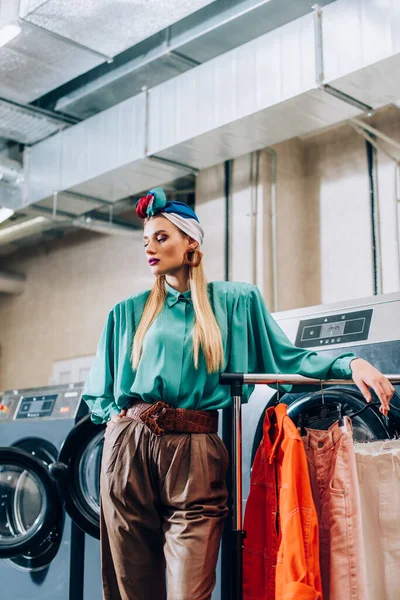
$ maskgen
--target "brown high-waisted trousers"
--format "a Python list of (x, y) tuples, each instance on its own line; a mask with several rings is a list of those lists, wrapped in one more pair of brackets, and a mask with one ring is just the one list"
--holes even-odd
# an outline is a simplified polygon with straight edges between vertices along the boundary
[[(107, 427), (102, 458), (100, 487), (101, 507), (100, 523), (103, 600), (205, 600), (209, 600), (215, 584), (215, 572), (224, 518), (228, 512), (225, 475), (229, 460), (226, 448), (217, 434), (168, 433), (157, 438), (142, 422), (124, 417)], [(167, 586), (165, 580), (165, 571), (167, 571)]]

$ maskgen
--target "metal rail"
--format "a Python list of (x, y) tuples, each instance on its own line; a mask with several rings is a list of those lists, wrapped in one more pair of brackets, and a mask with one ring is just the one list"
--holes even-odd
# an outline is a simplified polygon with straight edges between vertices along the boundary
[[(253, 374), (231, 373), (224, 373), (220, 375), (220, 384), (230, 384), (235, 381), (242, 385), (245, 384), (273, 384), (280, 383), (284, 384), (305, 385), (357, 385), (352, 379), (336, 379), (324, 380), (315, 378), (311, 378), (295, 374)], [(400, 375), (388, 374), (389, 375), (383, 375), (392, 383), (400, 383)]]

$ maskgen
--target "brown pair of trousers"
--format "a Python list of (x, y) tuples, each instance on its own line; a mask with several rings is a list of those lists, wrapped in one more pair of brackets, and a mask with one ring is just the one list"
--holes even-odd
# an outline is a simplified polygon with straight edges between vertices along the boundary
[[(103, 600), (205, 600), (209, 600), (215, 584), (215, 572), (224, 518), (228, 512), (225, 475), (229, 460), (226, 448), (217, 434), (170, 433), (157, 437), (141, 422), (125, 416), (106, 428), (101, 469), (100, 492), (100, 521)], [(164, 578), (167, 570), (167, 586)]]

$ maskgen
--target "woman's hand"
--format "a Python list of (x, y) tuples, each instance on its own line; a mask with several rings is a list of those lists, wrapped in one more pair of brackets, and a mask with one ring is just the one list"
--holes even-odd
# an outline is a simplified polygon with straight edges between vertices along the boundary
[(386, 377), (378, 370), (365, 360), (360, 358), (351, 360), (350, 367), (352, 371), (352, 378), (362, 393), (367, 402), (372, 402), (372, 396), (370, 389), (370, 387), (374, 390), (381, 403), (379, 410), (385, 416), (388, 414), (390, 401), (395, 391), (394, 387)]
[(107, 427), (110, 422), (114, 423), (117, 422), (119, 419), (125, 416), (127, 412), (126, 409), (122, 409), (119, 414), (114, 414), (111, 419), (107, 423)]

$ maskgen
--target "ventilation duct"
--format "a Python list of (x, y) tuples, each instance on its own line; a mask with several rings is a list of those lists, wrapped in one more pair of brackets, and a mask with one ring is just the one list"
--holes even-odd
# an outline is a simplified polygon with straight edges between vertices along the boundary
[[(173, 25), (166, 30), (147, 39), (117, 58), (111, 69), (103, 65), (93, 71), (89, 80), (77, 82), (76, 89), (68, 89), (67, 93), (58, 99), (55, 109), (80, 118), (87, 118), (141, 92), (144, 87), (151, 88), (178, 75), (294, 20), (310, 12), (310, 0), (219, 0), (200, 11)], [(327, 4), (333, 0), (321, 0), (320, 4)]]
[(24, 106), (14, 102), (0, 98), (0, 137), (15, 141), (26, 145), (30, 145), (42, 140), (70, 125), (77, 123), (78, 120), (67, 117), (61, 117), (40, 109), (29, 106)]
[[(368, 104), (375, 108), (389, 98), (393, 82), (385, 79), (375, 95), (370, 79), (363, 80), (364, 69), (388, 70), (389, 64), (396, 65), (399, 58), (400, 25), (394, 3), (385, 4), (385, 11), (380, 0), (337, 0), (323, 11), (321, 48), (316, 37), (319, 20), (310, 14), (247, 43), (150, 90), (123, 102), (34, 146), (31, 152), (26, 195), (30, 202), (38, 202), (53, 195), (54, 191), (67, 190), (112, 202), (158, 185), (162, 185), (188, 172), (193, 172), (258, 149), (335, 124), (360, 114), (368, 92)], [(356, 28), (359, 39), (366, 40), (355, 63), (343, 56), (343, 39), (354, 38)], [(380, 39), (383, 24), (390, 35), (382, 50), (379, 44), (370, 43), (371, 39)], [(331, 86), (337, 97), (328, 94), (318, 86)], [(352, 99), (342, 93), (352, 90), (355, 94)], [(350, 72), (349, 62), (356, 71)]]
[(99, 54), (111, 57), (134, 45), (213, 2), (215, 0), (164, 0), (161, 6), (159, 0), (124, 0), (124, 2), (115, 2), (115, 0), (96, 0), (96, 2), (79, 2), (71, 3), (71, 0), (49, 0), (45, 1), (31, 0), (21, 0), (21, 16), (26, 21), (55, 35), (71, 41), (83, 48), (87, 48)]

